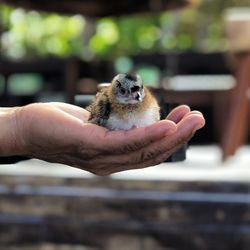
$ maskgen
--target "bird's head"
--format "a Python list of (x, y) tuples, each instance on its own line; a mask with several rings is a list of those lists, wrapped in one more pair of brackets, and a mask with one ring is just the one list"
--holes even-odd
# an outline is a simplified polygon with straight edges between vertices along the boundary
[(143, 101), (145, 94), (143, 85), (143, 81), (139, 75), (123, 74), (119, 74), (113, 78), (111, 86), (112, 86), (112, 91), (116, 98), (119, 103), (126, 104), (136, 104)]

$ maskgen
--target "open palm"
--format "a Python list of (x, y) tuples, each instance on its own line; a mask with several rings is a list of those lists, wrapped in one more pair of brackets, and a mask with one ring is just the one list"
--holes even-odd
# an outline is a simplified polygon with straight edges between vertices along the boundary
[(87, 123), (89, 112), (79, 107), (64, 103), (38, 103), (25, 106), (20, 109), (16, 112), (16, 118), (18, 130), (16, 137), (20, 148), (19, 154), (26, 155), (51, 162), (61, 163), (86, 170), (98, 175), (107, 175), (124, 170), (142, 168), (158, 164), (165, 160), (175, 152), (192, 137), (196, 130), (204, 126), (205, 121), (201, 113), (196, 111), (190, 111), (189, 107), (184, 105), (177, 107), (170, 113), (166, 119), (143, 128), (138, 128), (127, 131), (110, 131), (105, 128), (93, 124)]

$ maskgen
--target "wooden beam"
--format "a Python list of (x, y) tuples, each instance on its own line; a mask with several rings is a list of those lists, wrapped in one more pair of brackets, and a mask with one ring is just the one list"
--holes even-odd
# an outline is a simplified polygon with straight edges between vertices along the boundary
[(117, 16), (131, 14), (151, 12), (157, 12), (169, 10), (179, 8), (190, 5), (195, 4), (200, 1), (196, 0), (180, 0), (176, 1), (172, 0), (158, 0), (160, 1), (145, 0), (129, 1), (95, 0), (90, 1), (88, 0), (70, 0), (66, 1), (54, 0), (46, 0), (42, 1), (30, 0), (2, 0), (0, 1), (9, 4), (15, 7), (21, 7), (26, 9), (33, 10), (32, 9), (41, 11), (56, 12), (68, 14), (80, 14), (93, 17), (113, 16)]
[(230, 156), (234, 154), (239, 147), (247, 141), (247, 137), (249, 130), (248, 126), (249, 122), (249, 111), (250, 113), (249, 104), (249, 98), (250, 76), (250, 54), (241, 56), (238, 60), (238, 63), (235, 75), (237, 84), (234, 90), (233, 90), (230, 102), (230, 108), (227, 120), (225, 124), (225, 128), (222, 140), (223, 156), (223, 160), (225, 160)]

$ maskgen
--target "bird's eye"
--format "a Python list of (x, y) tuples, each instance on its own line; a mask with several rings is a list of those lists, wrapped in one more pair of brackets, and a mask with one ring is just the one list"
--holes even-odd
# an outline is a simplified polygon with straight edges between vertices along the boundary
[(120, 92), (123, 96), (126, 92), (126, 89), (122, 87), (120, 87)]
[(120, 88), (120, 92), (121, 94), (125, 94), (126, 92), (125, 88), (121, 87)]
[(131, 88), (131, 92), (134, 92), (139, 91), (139, 86), (134, 86)]

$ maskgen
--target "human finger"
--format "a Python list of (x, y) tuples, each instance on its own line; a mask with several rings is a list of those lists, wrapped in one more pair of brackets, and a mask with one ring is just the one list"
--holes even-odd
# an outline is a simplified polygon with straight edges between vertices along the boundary
[(204, 120), (201, 114), (191, 114), (182, 120), (179, 125), (178, 131), (172, 135), (166, 136), (161, 139), (156, 141), (145, 147), (140, 150), (132, 152), (127, 154), (113, 155), (111, 156), (107, 155), (100, 159), (96, 159), (92, 162), (96, 165), (102, 166), (102, 162), (108, 163), (111, 167), (105, 169), (105, 164), (103, 171), (106, 172), (117, 172), (130, 169), (138, 168), (142, 168), (158, 164), (165, 160), (175, 152), (179, 148), (183, 146), (186, 142), (190, 140), (196, 130), (204, 125)]
[(66, 103), (56, 102), (51, 102), (49, 104), (75, 117), (76, 117), (85, 122), (88, 120), (89, 116), (90, 113), (85, 109), (81, 108), (81, 107)]
[[(165, 140), (162, 140), (158, 145), (154, 144), (149, 148), (145, 149), (141, 153), (141, 155), (146, 155), (149, 157), (144, 157), (145, 159), (149, 158), (148, 161), (144, 161), (144, 162), (147, 166), (159, 164), (161, 162), (165, 160), (170, 156), (177, 150), (180, 148), (192, 138), (196, 131), (202, 128), (205, 124), (205, 120), (202, 114), (200, 113), (191, 112), (178, 123), (178, 128), (176, 132), (177, 133), (171, 134), (173, 135), (166, 136)], [(147, 153), (144, 152), (146, 151)]]
[(175, 108), (167, 115), (166, 119), (170, 120), (176, 123), (178, 123), (184, 116), (190, 112), (190, 107), (186, 105), (181, 105)]
[[(191, 139), (196, 131), (201, 128), (205, 125), (205, 121), (202, 115), (193, 113), (189, 115), (182, 120), (178, 126), (178, 130), (174, 134), (167, 136), (163, 139), (151, 145), (137, 153), (138, 157), (134, 164), (127, 164), (118, 167), (117, 171), (127, 170), (132, 169), (143, 168), (159, 164), (164, 161)], [(133, 156), (130, 155), (130, 158), (133, 159)], [(134, 155), (134, 159), (137, 157)]]
[(133, 129), (126, 131), (106, 131), (105, 135), (102, 141), (100, 141), (100, 145), (105, 149), (107, 153), (118, 154), (133, 152), (139, 149), (144, 147), (149, 144), (164, 137), (165, 136), (173, 133), (176, 131), (177, 127), (175, 123), (171, 121), (166, 120), (162, 120), (155, 123), (149, 126)]

